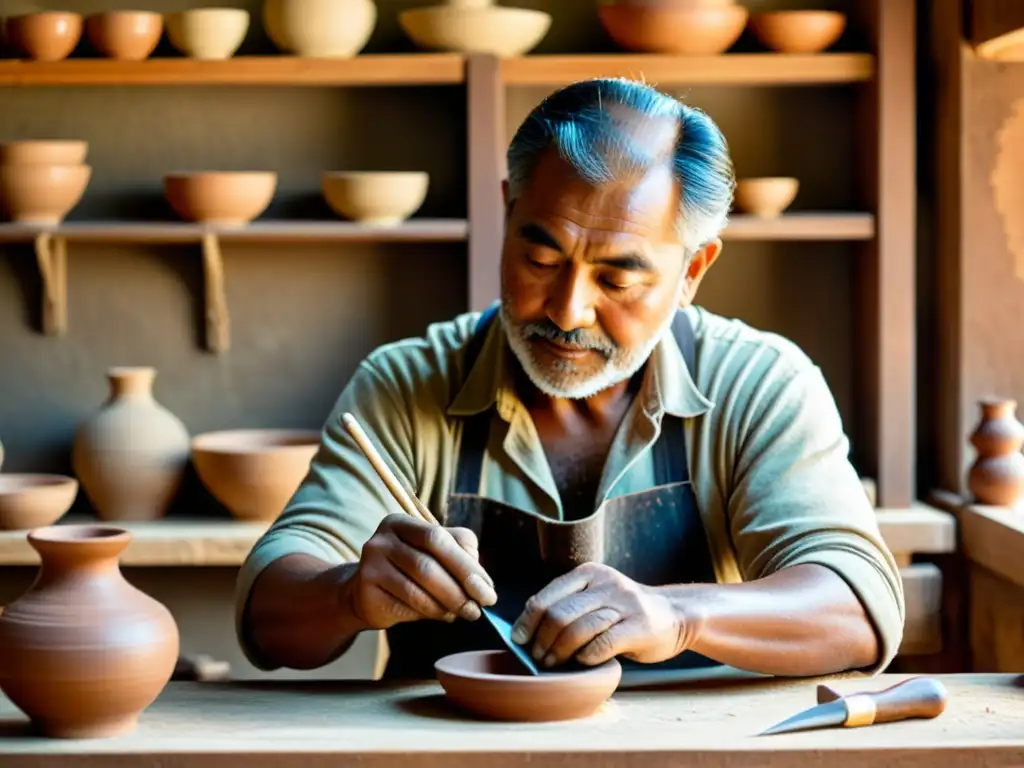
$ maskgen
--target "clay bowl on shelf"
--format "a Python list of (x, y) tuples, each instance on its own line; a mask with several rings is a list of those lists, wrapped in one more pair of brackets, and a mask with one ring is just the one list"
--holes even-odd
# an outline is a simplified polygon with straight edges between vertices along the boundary
[(51, 525), (58, 520), (69, 510), (77, 495), (79, 484), (75, 478), (56, 474), (0, 474), (0, 530), (28, 530)]
[(184, 220), (225, 227), (243, 227), (264, 212), (272, 200), (276, 190), (277, 176), (276, 172), (258, 171), (198, 171), (166, 174), (163, 181), (165, 196), (172, 209)]
[(550, 14), (538, 10), (497, 6), (490, 0), (453, 0), (447, 4), (407, 10), (399, 13), (399, 24), (413, 42), (424, 49), (469, 53), (489, 53), (501, 57), (514, 57), (524, 55), (538, 45), (550, 29), (552, 18)]
[(424, 172), (359, 172), (329, 171), (322, 174), (321, 191), (329, 207), (339, 216), (363, 223), (385, 226), (397, 224), (411, 216), (422, 204), (426, 196), (429, 184), (429, 175)]
[(750, 13), (742, 5), (728, 5), (720, 7), (677, 8), (670, 5), (652, 4), (643, 5), (603, 4), (598, 7), (599, 20), (611, 39), (622, 48), (629, 51), (699, 56), (722, 54), (740, 38)]
[(595, 713), (612, 695), (620, 683), (622, 672), (620, 663), (614, 660), (589, 669), (564, 673), (546, 672), (538, 676), (531, 675), (509, 651), (472, 651), (449, 655), (435, 662), (436, 675), (448, 698), (461, 709), (486, 719), (525, 722), (563, 721), (587, 717)]
[(68, 57), (80, 41), (83, 31), (83, 16), (76, 13), (56, 11), (46, 11), (15, 16), (7, 19), (6, 32), (9, 41), (29, 58), (39, 61), (59, 61)]
[(143, 11), (113, 11), (89, 15), (85, 21), (85, 33), (91, 45), (102, 55), (116, 60), (141, 61), (149, 57), (155, 49), (163, 33), (163, 16), (159, 13)]
[(204, 60), (223, 60), (233, 56), (244, 40), (250, 25), (250, 15), (246, 10), (229, 8), (200, 8), (166, 15), (165, 20), (168, 38), (174, 48), (187, 57)]
[(15, 222), (32, 225), (53, 226), (59, 224), (81, 199), (91, 178), (91, 167), (83, 164), (63, 165), (41, 163), (31, 164), (0, 165), (0, 205), (9, 219)]
[(750, 22), (751, 32), (764, 46), (772, 50), (784, 53), (815, 53), (823, 51), (838, 41), (845, 29), (847, 21), (846, 16), (840, 12), (808, 10), (804, 11), (784, 11), (757, 13), (752, 15)]
[(88, 142), (80, 140), (58, 140), (36, 139), (34, 140), (17, 140), (0, 143), (0, 165), (48, 164), (53, 165), (82, 165), (87, 157)]
[(734, 200), (736, 207), (751, 214), (764, 218), (778, 217), (793, 201), (799, 189), (799, 180), (791, 177), (757, 177), (737, 179)]
[(283, 51), (302, 57), (335, 58), (348, 58), (356, 55), (365, 47), (377, 23), (377, 4), (371, 0), (348, 0), (342, 3), (331, 0), (265, 0), (262, 13), (264, 27), (273, 44)]
[(191, 443), (192, 462), (201, 481), (214, 497), (238, 519), (246, 521), (273, 521), (281, 512), (305, 476), (320, 444), (320, 432), (310, 430), (264, 429), (241, 429), (206, 433), (195, 436)]

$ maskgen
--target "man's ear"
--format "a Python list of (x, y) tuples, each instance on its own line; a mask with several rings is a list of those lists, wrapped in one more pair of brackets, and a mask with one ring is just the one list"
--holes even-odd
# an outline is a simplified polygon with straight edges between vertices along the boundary
[(686, 276), (683, 282), (683, 288), (679, 304), (682, 309), (693, 303), (698, 288), (707, 271), (717, 259), (722, 250), (722, 241), (716, 238), (701, 248), (693, 254), (687, 266)]

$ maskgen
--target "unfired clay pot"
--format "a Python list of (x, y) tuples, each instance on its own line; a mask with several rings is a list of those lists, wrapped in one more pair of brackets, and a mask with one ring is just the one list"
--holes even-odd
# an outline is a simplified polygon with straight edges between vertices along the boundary
[(280, 50), (304, 57), (333, 58), (348, 58), (356, 55), (365, 47), (377, 22), (377, 8), (373, 0), (265, 0), (262, 13), (264, 26), (270, 39)]
[(166, 15), (166, 26), (169, 40), (174, 47), (188, 57), (204, 60), (222, 60), (232, 57), (243, 42), (250, 25), (250, 14), (243, 9), (227, 8), (198, 8)]
[(734, 203), (738, 209), (763, 218), (773, 218), (779, 216), (794, 201), (799, 189), (799, 180), (791, 177), (753, 177), (737, 179), (734, 194)]
[(1014, 400), (1000, 399), (988, 399), (980, 401), (981, 419), (969, 439), (977, 452), (977, 456), (969, 471), (967, 486), (978, 502), (989, 505), (1010, 507), (1015, 505), (1024, 495), (1024, 454), (1020, 451), (1024, 445), (1024, 427), (1015, 416), (1017, 404)]
[(75, 478), (56, 474), (10, 473), (0, 475), (0, 530), (26, 530), (51, 525), (61, 518), (70, 508), (76, 497), (79, 485)]
[(503, 6), (492, 0), (450, 0), (435, 5), (401, 11), (398, 16), (400, 25), (411, 40), (423, 49), (472, 53), (492, 54), (501, 57), (517, 57), (525, 54), (538, 45), (551, 28), (552, 16), (548, 13), (534, 9)]
[(98, 516), (103, 520), (144, 521), (162, 517), (178, 490), (188, 464), (190, 436), (183, 422), (153, 398), (153, 384), (156, 373), (152, 367), (119, 367), (108, 370), (110, 396), (100, 409), (79, 427), (72, 448), (73, 469)]
[(171, 613), (162, 605), (127, 582), (121, 574), (118, 558), (131, 539), (129, 532), (115, 527), (83, 525), (41, 528), (28, 533), (29, 544), (41, 555), (41, 567), (34, 582), (21, 597), (7, 605), (0, 616), (0, 688), (32, 721), (41, 734), (52, 737), (89, 738), (112, 736), (134, 729), (139, 714), (154, 701), (171, 677), (179, 652), (179, 632)]
[(424, 172), (353, 172), (329, 171), (322, 174), (321, 187), (322, 193), (330, 208), (340, 216), (363, 223), (388, 226), (400, 224), (422, 206), (427, 194), (429, 185), (429, 175)]

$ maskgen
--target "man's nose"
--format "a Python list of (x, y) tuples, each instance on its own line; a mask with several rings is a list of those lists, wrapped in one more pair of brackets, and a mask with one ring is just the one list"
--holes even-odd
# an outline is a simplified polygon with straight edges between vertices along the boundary
[(595, 297), (581, 269), (575, 264), (564, 270), (547, 302), (547, 314), (550, 320), (562, 330), (567, 332), (580, 328), (590, 328), (596, 321), (594, 306)]

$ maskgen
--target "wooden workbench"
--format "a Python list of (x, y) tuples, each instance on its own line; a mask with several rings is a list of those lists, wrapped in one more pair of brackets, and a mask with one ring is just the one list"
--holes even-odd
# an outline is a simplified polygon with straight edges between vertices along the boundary
[[(755, 738), (754, 733), (814, 703), (814, 681), (734, 679), (620, 689), (601, 711), (587, 720), (526, 725), (475, 721), (450, 710), (439, 684), (233, 682), (229, 683), (172, 683), (142, 717), (135, 733), (113, 739), (81, 741), (49, 740), (30, 736), (23, 716), (5, 699), (0, 698), (0, 764), (6, 768), (136, 768), (220, 768), (301, 765), (305, 768), (357, 766), (364, 768), (511, 768), (604, 768), (690, 766), (823, 766), (830, 768), (1004, 766), (1024, 764), (1024, 683), (1015, 675), (981, 674), (941, 677), (951, 693), (947, 710), (939, 719)], [(878, 678), (844, 678), (831, 683), (842, 692), (887, 687), (905, 676), (885, 675)]]

